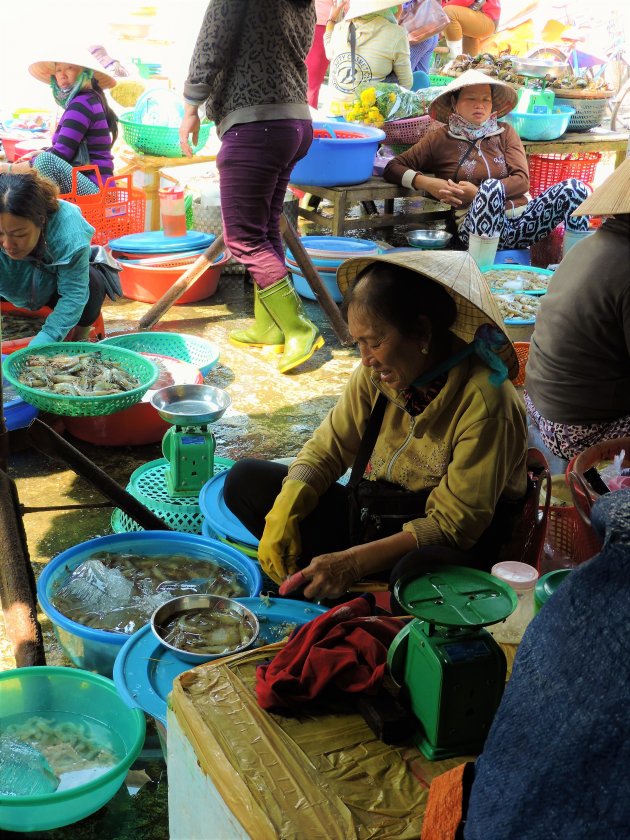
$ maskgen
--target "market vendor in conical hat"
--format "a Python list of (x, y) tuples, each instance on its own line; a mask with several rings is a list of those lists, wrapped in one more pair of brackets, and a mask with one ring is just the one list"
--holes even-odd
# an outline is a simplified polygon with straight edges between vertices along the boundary
[[(48, 148), (14, 163), (0, 164), (0, 172), (24, 173), (33, 168), (56, 184), (61, 194), (69, 194), (72, 190), (73, 167), (91, 164), (98, 172), (103, 183), (114, 174), (114, 165), (111, 149), (118, 135), (117, 117), (107, 101), (104, 91), (117, 85), (115, 78), (103, 70), (97, 60), (86, 50), (68, 47), (51, 50), (54, 60), (41, 60), (30, 64), (28, 70), (34, 78), (49, 85), (55, 101), (63, 110)], [(97, 172), (88, 170), (75, 173), (78, 195), (96, 194), (99, 190)]]
[[(429, 561), (491, 569), (521, 513), (526, 487), (527, 434), (524, 407), (510, 380), (519, 370), (514, 348), (502, 328), (502, 317), (474, 261), (464, 252), (447, 251), (393, 254), (347, 260), (338, 268), (337, 281), (344, 294), (349, 329), (362, 357), (334, 407), (289, 467), (255, 458), (237, 462), (227, 475), (223, 493), (227, 506), (260, 542), (257, 556), (264, 571), (278, 583), (302, 568), (306, 598), (338, 598), (360, 579), (379, 573), (394, 582)], [(353, 464), (358, 487), (351, 477), (350, 488), (337, 482)], [(362, 509), (369, 508), (374, 516), (362, 517)]]
[(426, 134), (407, 151), (393, 158), (382, 173), (386, 181), (421, 191), (451, 206), (453, 223), (461, 243), (468, 247), (470, 236), (487, 237), (499, 236), (498, 249), (519, 249), (528, 247), (546, 236), (560, 223), (568, 230), (582, 231), (588, 228), (588, 218), (571, 216), (573, 212), (589, 193), (585, 184), (574, 178), (560, 181), (532, 199), (529, 194), (529, 169), (523, 144), (514, 128), (500, 119), (514, 108), (517, 102), (517, 93), (510, 85), (476, 70), (468, 70), (447, 85), (431, 104), (430, 115), (442, 125)]

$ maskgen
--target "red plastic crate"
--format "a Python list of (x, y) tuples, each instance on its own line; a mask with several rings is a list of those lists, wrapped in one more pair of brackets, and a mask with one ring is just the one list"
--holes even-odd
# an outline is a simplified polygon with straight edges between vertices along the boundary
[(569, 178), (577, 178), (590, 186), (594, 179), (596, 167), (602, 156), (599, 152), (581, 152), (572, 154), (533, 154), (528, 157), (530, 184), (530, 193), (534, 199), (550, 187)]

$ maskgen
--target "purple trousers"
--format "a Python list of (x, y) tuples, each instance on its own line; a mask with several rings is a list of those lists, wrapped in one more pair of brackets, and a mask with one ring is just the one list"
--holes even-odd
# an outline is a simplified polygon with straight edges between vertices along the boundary
[(280, 219), (292, 169), (299, 160), (305, 156), (312, 142), (313, 130), (311, 120), (271, 120), (238, 124), (225, 132), (217, 159), (220, 182), (221, 206), (225, 243), (235, 258), (247, 268), (260, 289), (264, 289), (287, 275), (280, 226)]

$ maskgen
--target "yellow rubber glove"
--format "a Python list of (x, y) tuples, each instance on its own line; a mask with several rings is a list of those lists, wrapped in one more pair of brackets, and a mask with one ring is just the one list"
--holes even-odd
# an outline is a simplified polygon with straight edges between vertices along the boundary
[(298, 571), (297, 561), (301, 553), (301, 540), (299, 524), (317, 505), (319, 498), (315, 490), (309, 485), (301, 481), (286, 479), (270, 511), (265, 519), (266, 524), (258, 548), (258, 559), (264, 572), (277, 583), (281, 583), (288, 575)]

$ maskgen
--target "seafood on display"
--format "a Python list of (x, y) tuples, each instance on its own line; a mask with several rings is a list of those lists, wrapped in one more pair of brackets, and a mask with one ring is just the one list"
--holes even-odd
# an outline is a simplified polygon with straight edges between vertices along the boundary
[(494, 296), (504, 320), (516, 319), (528, 321), (535, 320), (540, 304), (542, 296), (538, 296), (523, 294), (507, 294)]
[(247, 616), (226, 606), (222, 608), (197, 608), (178, 613), (172, 616), (158, 629), (164, 641), (177, 649), (192, 653), (207, 654), (221, 654), (249, 644), (253, 640), (257, 630)]
[(220, 559), (210, 555), (203, 559), (182, 554), (162, 554), (150, 555), (101, 551), (93, 553), (60, 580), (50, 598), (52, 605), (63, 615), (84, 626), (116, 633), (133, 633), (149, 621), (152, 612), (168, 600), (187, 594), (209, 594), (230, 598), (247, 596), (248, 588), (244, 573), (220, 563)]
[(60, 353), (55, 355), (33, 354), (28, 356), (18, 378), (21, 383), (30, 387), (61, 395), (72, 396), (94, 396), (114, 394), (130, 391), (139, 386), (140, 382), (136, 377), (125, 371), (119, 363), (104, 358), (100, 350), (73, 355)]
[(32, 317), (20, 314), (6, 313), (2, 312), (2, 341), (11, 341), (36, 335), (41, 329), (46, 319), (45, 317), (37, 316)]
[(502, 289), (515, 292), (521, 290), (535, 291), (546, 290), (551, 276), (524, 269), (511, 270), (492, 269), (484, 272), (484, 278), (491, 289)]

